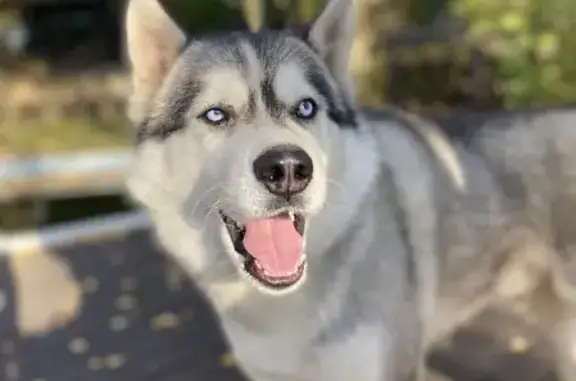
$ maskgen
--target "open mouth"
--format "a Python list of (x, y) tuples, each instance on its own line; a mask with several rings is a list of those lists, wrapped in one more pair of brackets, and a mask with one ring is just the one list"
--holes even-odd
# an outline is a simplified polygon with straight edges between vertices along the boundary
[(278, 290), (290, 287), (303, 278), (306, 264), (303, 252), (304, 235), (306, 220), (303, 215), (295, 213), (282, 213), (271, 217), (258, 219), (249, 222), (245, 225), (241, 225), (220, 211), (220, 216), (227, 229), (235, 249), (244, 259), (244, 270), (252, 277), (266, 287)]

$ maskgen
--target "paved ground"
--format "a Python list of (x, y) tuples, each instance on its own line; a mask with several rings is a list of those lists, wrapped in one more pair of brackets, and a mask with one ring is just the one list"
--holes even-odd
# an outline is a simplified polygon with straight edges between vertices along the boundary
[[(183, 381), (200, 380), (243, 381), (236, 372), (206, 305), (185, 281), (180, 282), (162, 256), (153, 250), (146, 233), (142, 232), (102, 244), (83, 244), (49, 253), (21, 254), (16, 261), (0, 256), (0, 381)], [(436, 368), (444, 371), (459, 381), (555, 381), (547, 360), (548, 350), (541, 337), (546, 328), (534, 326), (498, 311), (488, 311), (469, 328), (457, 334), (431, 357), (430, 363)], [(57, 279), (42, 273), (42, 269), (57, 275)], [(485, 333), (497, 329), (497, 335)]]

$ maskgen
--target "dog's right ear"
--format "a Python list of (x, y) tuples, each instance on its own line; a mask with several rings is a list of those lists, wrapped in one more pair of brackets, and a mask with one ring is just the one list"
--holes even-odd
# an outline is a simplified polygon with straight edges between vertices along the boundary
[(129, 110), (129, 115), (133, 122), (137, 123), (144, 117), (149, 110), (152, 100), (160, 88), (168, 73), (177, 59), (186, 40), (185, 35), (182, 31), (166, 12), (158, 0), (128, 0), (125, 23), (125, 41), (131, 72), (133, 91), (130, 101)]

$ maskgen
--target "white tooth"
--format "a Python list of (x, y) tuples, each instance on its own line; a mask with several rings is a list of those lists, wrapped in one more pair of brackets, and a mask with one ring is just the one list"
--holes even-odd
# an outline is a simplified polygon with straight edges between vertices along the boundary
[(290, 219), (293, 221), (295, 221), (295, 216), (294, 212), (289, 212)]

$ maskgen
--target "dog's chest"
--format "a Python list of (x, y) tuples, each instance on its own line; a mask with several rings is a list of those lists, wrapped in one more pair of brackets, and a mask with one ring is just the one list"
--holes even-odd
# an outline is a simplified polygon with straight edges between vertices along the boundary
[(385, 361), (391, 358), (390, 354), (391, 342), (383, 332), (381, 326), (360, 326), (350, 335), (329, 343), (315, 344), (307, 337), (304, 326), (300, 331), (293, 330), (291, 335), (282, 334), (274, 335), (255, 335), (247, 331), (228, 328), (227, 332), (236, 358), (240, 367), (250, 376), (256, 380), (291, 381), (347, 381), (351, 380), (362, 381), (375, 381), (388, 379), (393, 368)]

